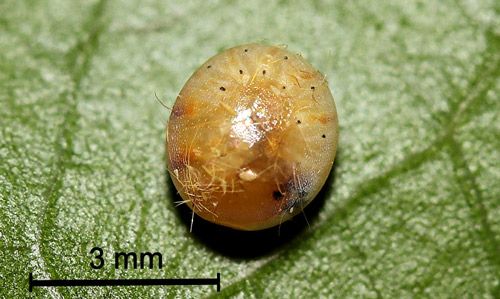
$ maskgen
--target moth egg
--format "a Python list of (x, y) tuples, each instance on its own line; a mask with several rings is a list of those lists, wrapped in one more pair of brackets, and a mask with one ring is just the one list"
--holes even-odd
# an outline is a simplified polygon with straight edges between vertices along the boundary
[(290, 52), (281, 47), (253, 44), (247, 44), (228, 49), (208, 60), (189, 78), (176, 100), (167, 125), (167, 166), (173, 182), (183, 200), (198, 216), (217, 224), (241, 230), (259, 230), (274, 226), (293, 217), (311, 202), (325, 183), (334, 162), (338, 139), (338, 121), (334, 100), (324, 76), (301, 56)]

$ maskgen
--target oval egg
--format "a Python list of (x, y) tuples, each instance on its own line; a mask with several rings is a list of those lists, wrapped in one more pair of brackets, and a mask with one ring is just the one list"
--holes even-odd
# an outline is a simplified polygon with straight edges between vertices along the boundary
[(325, 182), (333, 165), (338, 141), (338, 121), (334, 101), (324, 76), (299, 55), (291, 53), (283, 48), (256, 44), (248, 44), (229, 49), (211, 58), (194, 73), (182, 89), (172, 109), (167, 129), (167, 161), (172, 180), (184, 202), (199, 216), (214, 223), (241, 230), (258, 230), (275, 226), (297, 214), (314, 199)]

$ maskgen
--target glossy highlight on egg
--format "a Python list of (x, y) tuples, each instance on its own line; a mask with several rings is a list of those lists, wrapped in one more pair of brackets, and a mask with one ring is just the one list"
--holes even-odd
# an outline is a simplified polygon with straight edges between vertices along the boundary
[(334, 101), (325, 77), (300, 55), (292, 53), (281, 47), (253, 44), (247, 44), (228, 49), (206, 61), (188, 80), (175, 101), (167, 127), (167, 166), (172, 180), (182, 199), (197, 215), (214, 223), (240, 230), (259, 230), (277, 225), (293, 217), (312, 201), (326, 181), (334, 161), (338, 139), (338, 119)]

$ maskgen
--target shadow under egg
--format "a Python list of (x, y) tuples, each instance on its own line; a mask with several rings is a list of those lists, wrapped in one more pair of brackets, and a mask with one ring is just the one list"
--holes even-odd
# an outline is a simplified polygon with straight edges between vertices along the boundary
[[(186, 233), (190, 235), (213, 251), (228, 257), (235, 259), (243, 259), (245, 260), (258, 258), (271, 254), (300, 235), (308, 233), (309, 225), (313, 226), (325, 201), (329, 198), (334, 187), (336, 168), (339, 165), (340, 151), (337, 151), (337, 157), (326, 181), (319, 193), (303, 211), (291, 219), (282, 223), (281, 225), (262, 230), (254, 231), (246, 231), (238, 230), (215, 224), (204, 219), (195, 214), (191, 233), (190, 231), (192, 215), (192, 211), (187, 205), (183, 204), (176, 207), (176, 211), (178, 216), (186, 228)], [(167, 171), (165, 171), (165, 178), (168, 188), (167, 193), (172, 205), (176, 206), (176, 202), (182, 201), (181, 197), (178, 193)]]

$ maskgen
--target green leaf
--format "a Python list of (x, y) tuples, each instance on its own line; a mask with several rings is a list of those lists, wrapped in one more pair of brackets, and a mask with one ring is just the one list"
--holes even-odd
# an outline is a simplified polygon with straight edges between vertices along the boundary
[[(316, 298), (320, 297), (413, 298), (500, 298), (500, 272), (500, 40), (499, 7), (496, 1), (216, 1), (4, 1), (0, 3), (0, 228), (0, 298), (27, 298), (29, 272), (37, 279), (213, 277), (220, 271), (222, 279), (221, 294), (212, 286), (34, 288), (32, 296), (47, 298), (156, 298), (161, 297)], [(301, 215), (277, 229), (259, 233), (237, 233), (214, 227), (196, 218), (193, 233), (189, 233), (189, 210), (174, 207), (175, 191), (167, 178), (165, 166), (165, 127), (169, 112), (155, 100), (155, 93), (170, 106), (185, 81), (200, 63), (224, 48), (253, 41), (288, 45), (289, 50), (301, 53), (328, 77), (337, 104), (340, 122), (340, 146), (334, 172), (323, 193), (306, 212), (310, 229)], [(114, 251), (157, 251), (163, 253), (164, 267), (160, 270), (115, 270), (111, 263)], [(100, 270), (91, 269), (91, 247), (102, 246), (107, 264)]]

